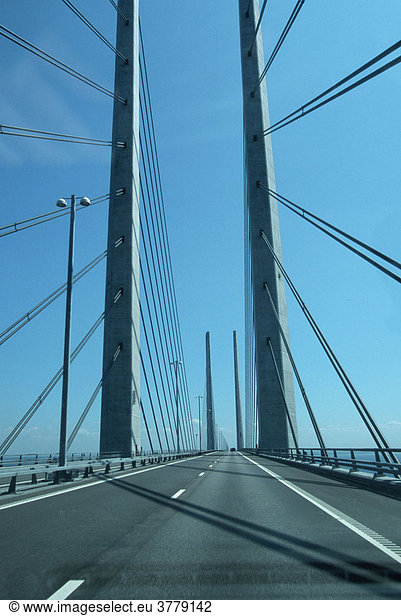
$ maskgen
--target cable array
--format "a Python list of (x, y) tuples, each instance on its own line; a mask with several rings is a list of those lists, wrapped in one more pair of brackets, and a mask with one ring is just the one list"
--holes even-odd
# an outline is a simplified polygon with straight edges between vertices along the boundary
[[(250, 48), (248, 52), (248, 56), (251, 56), (255, 40), (257, 36), (259, 29), (260, 28), (263, 16), (267, 3), (268, 0), (264, 0), (262, 8), (260, 12), (258, 21), (255, 30), (255, 34), (254, 34)], [(248, 5), (248, 9), (247, 14), (249, 10), (249, 6)]]
[[(292, 367), (307, 409), (315, 434), (320, 446), (322, 450), (326, 449), (324, 441), (319, 428), (312, 408), (304, 387), (290, 348), (288, 340), (282, 327), (280, 319), (267, 283), (265, 283), (264, 288), (277, 324)], [(294, 439), (294, 431), (292, 427), (293, 437)], [(293, 442), (296, 443), (296, 437)]]
[[(258, 86), (262, 82), (266, 75), (286, 38), (298, 15), (305, 1), (306, 0), (297, 0), (296, 4), (281, 34), (266, 64), (261, 74), (258, 79), (257, 84)], [(257, 86), (252, 90), (252, 95), (254, 95)]]
[[(69, 210), (61, 212), (59, 209), (44, 214), (20, 221), (8, 224), (0, 228), (3, 233), (0, 233), (0, 237), (2, 237), (48, 222), (70, 214)], [(109, 200), (111, 194), (107, 194), (91, 200), (91, 207)], [(76, 206), (76, 211), (88, 210), (87, 206)]]
[(70, 0), (60, 0), (91, 30), (113, 53), (115, 53), (124, 63), (128, 64), (128, 60), (116, 47), (112, 45), (104, 35), (86, 18)]
[(127, 18), (118, 6), (114, 0), (109, 0), (109, 1), (123, 21), (124, 21), (127, 26), (129, 22), (129, 21)]
[(327, 235), (384, 273), (398, 282), (401, 282), (401, 277), (355, 248), (351, 245), (330, 232), (322, 226), (313, 221), (316, 220), (320, 222), (324, 225), (333, 230), (338, 234), (350, 240), (363, 248), (367, 251), (377, 256), (388, 263), (392, 265), (396, 268), (401, 269), (401, 263), (379, 251), (321, 218), (302, 208), (298, 205), (258, 182), (258, 186), (264, 190), (268, 194), (273, 197), (291, 211), (320, 230)]
[(123, 104), (127, 104), (127, 101), (113, 92), (77, 71), (31, 43), (22, 37), (13, 32), (0, 24), (0, 35), (52, 65), (96, 90), (118, 101)]
[(245, 304), (245, 408), (245, 430), (246, 446), (253, 448), (257, 446), (257, 432), (258, 428), (257, 405), (257, 388), (255, 342), (255, 326), (253, 296), (253, 288), (252, 267), (250, 255), (250, 244), (249, 205), (247, 180), (245, 166), (245, 138), (243, 138), (243, 157), (244, 203), (244, 272), (245, 292), (244, 296)]
[[(28, 410), (19, 421), (0, 446), (0, 455), (4, 455), (25, 427), (35, 414), (45, 400), (61, 379), (63, 375), (63, 367), (61, 367), (45, 387)], [(103, 321), (106, 313), (106, 310), (97, 318), (97, 319), (70, 355), (70, 364), (74, 361), (93, 335)], [(111, 310), (113, 304), (121, 297), (121, 289), (115, 296), (113, 303), (106, 309)]]
[[(335, 370), (362, 420), (367, 428), (378, 448), (383, 449), (390, 449), (389, 445), (349, 378), (331, 347), (306, 306), (292, 281), (270, 243), (265, 233), (262, 229), (259, 234), (264, 241), (269, 250), (281, 273), (284, 277), (290, 289), (311, 327), (318, 339), (330, 362)], [(386, 461), (390, 462), (399, 463), (394, 454), (383, 452), (386, 457)]]
[[(12, 337), (26, 325), (29, 323), (44, 310), (50, 306), (55, 300), (65, 293), (67, 287), (67, 283), (64, 283), (35, 306), (19, 318), (13, 323), (0, 333), (0, 346)], [(75, 284), (95, 267), (108, 255), (110, 251), (119, 246), (123, 243), (123, 236), (116, 241), (114, 247), (110, 250), (105, 250), (96, 257), (83, 268), (73, 276), (72, 283)]]
[[(145, 344), (140, 347), (139, 332), (135, 331), (136, 351), (140, 359), (146, 394), (141, 399), (135, 383), (135, 393), (139, 398), (142, 417), (151, 451), (173, 451), (177, 449), (176, 433), (179, 420), (181, 450), (194, 449), (195, 445), (174, 284), (154, 126), (143, 41), (141, 32), (140, 78), (142, 87), (141, 98), (141, 138), (140, 142), (141, 166), (141, 204), (143, 223), (140, 228), (142, 253), (140, 265), (142, 288), (140, 293), (138, 280), (134, 280), (140, 312)], [(0, 128), (0, 134), (36, 139), (123, 148), (124, 142), (90, 138), (2, 124)], [(47, 62), (120, 102), (125, 104), (127, 101), (68, 66), (5, 27), (0, 26), (0, 35)], [(63, 284), (51, 293), (0, 333), (0, 345), (7, 341), (48, 307), (65, 292), (67, 284)], [(0, 450), (3, 454), (9, 448), (63, 376), (62, 367), (54, 376), (2, 444)], [(118, 359), (122, 347), (119, 343), (109, 364), (105, 369), (68, 439), (68, 448), (72, 445), (99, 392)], [(0, 237), (11, 234), (69, 215), (69, 211), (55, 210), (3, 226), (0, 230)], [(77, 8), (70, 0), (61, 1), (106, 45), (124, 62), (129, 62)], [(123, 293), (121, 288), (112, 303), (98, 319), (71, 355), (70, 362), (74, 360)], [(82, 278), (124, 241), (120, 237), (112, 248), (101, 253), (91, 261), (73, 277), (73, 285)], [(184, 369), (179, 371), (176, 382), (170, 363), (179, 358), (183, 365)], [(92, 204), (108, 201), (111, 195), (107, 194), (92, 200)], [(116, 3), (109, 1), (127, 25), (127, 20)], [(120, 189), (116, 195), (123, 194), (126, 190)], [(76, 212), (84, 208), (77, 206)]]
[[(298, 108), (253, 137), (254, 142), (290, 124), (342, 96), (401, 63), (401, 55), (397, 55), (391, 59), (389, 57), (401, 48), (401, 39)], [(310, 211), (305, 209), (258, 181), (256, 185), (270, 197), (341, 245), (349, 250), (397, 282), (401, 282), (401, 277), (387, 266), (400, 270), (401, 266), (400, 262)], [(300, 306), (351, 400), (374, 441), (381, 450), (390, 448), (387, 441), (359, 395), (289, 277), (263, 230), (260, 234), (280, 272)], [(253, 286), (251, 261), (249, 229), (249, 207), (245, 172), (244, 175), (245, 197), (245, 280), (246, 302), (246, 330), (247, 340), (246, 361), (247, 427), (251, 420), (251, 406), (248, 402), (251, 398), (251, 356), (255, 346), (255, 338), (251, 290)], [(325, 444), (296, 366), (268, 285), (264, 282), (264, 288), (291, 365), (303, 397), (320, 447), (325, 452)], [(298, 0), (266, 64), (250, 94), (254, 97), (258, 87), (262, 82), (276, 57), (300, 12), (306, 0)], [(397, 463), (397, 458), (392, 454), (381, 451), (388, 463)], [(295, 442), (295, 435), (287, 407), (286, 406), (287, 419)], [(260, 15), (249, 53), (250, 56), (261, 19)], [(256, 442), (247, 434), (247, 446), (255, 446)], [(273, 364), (277, 367), (272, 346), (268, 339)], [(276, 374), (285, 400), (280, 374), (276, 369)], [(245, 17), (249, 17), (250, 0)], [(246, 154), (244, 146), (244, 163), (246, 163)]]
[[(316, 110), (338, 98), (397, 65), (401, 62), (401, 54), (385, 64), (329, 97), (324, 98), (329, 94), (379, 62), (392, 53), (401, 47), (401, 40), (400, 40), (348, 75), (309, 101), (305, 103), (294, 111), (277, 122), (271, 125), (260, 135), (267, 136), (280, 129), (311, 113)], [(255, 138), (260, 136), (256, 134)], [(317, 101), (321, 101), (316, 105)]]
[[(142, 34), (140, 32), (140, 72), (141, 94), (140, 116), (141, 124), (140, 152), (141, 156), (141, 200), (142, 206), (141, 245), (142, 249), (141, 268), (143, 299), (141, 303), (142, 321), (146, 343), (143, 356), (143, 373), (148, 384), (147, 391), (149, 402), (160, 420), (165, 444), (171, 443), (171, 447), (176, 447), (177, 411), (175, 374), (170, 363), (178, 359), (183, 362), (183, 370), (179, 369), (178, 378), (178, 405), (180, 432), (180, 442), (185, 449), (195, 448), (195, 441), (190, 409), (188, 390), (172, 268), (158, 156), (146, 63)], [(158, 439), (163, 440), (154, 420), (154, 429)], [(152, 382), (155, 395), (151, 394), (150, 382)]]
[(103, 140), (77, 136), (34, 129), (25, 128), (1, 124), (0, 125), (0, 134), (36, 139), (64, 142), (77, 143), (85, 145), (103, 146), (125, 148), (126, 144), (120, 141), (116, 142), (113, 142), (109, 140)]

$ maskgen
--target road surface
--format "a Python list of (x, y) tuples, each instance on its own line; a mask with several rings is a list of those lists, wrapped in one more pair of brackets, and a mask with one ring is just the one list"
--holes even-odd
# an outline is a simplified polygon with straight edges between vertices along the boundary
[(77, 599), (401, 599), (401, 533), (399, 501), (292, 467), (251, 455), (217, 452), (210, 454), (123, 472), (117, 472), (107, 479), (101, 476), (67, 485), (35, 489), (0, 500), (1, 557), (0, 599), (45, 599), (53, 597)]

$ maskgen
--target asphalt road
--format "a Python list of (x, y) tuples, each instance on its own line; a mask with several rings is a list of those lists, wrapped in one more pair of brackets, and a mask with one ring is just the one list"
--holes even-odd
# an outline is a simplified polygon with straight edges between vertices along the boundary
[[(33, 490), (28, 494), (0, 500), (0, 530), (1, 544), (0, 599), (43, 599), (66, 596), (73, 599), (401, 599), (401, 551), (400, 502), (305, 471), (252, 456), (245, 457), (236, 453), (217, 453), (114, 475), (111, 480), (95, 479), (45, 490)], [(55, 594), (72, 580), (78, 581)]]

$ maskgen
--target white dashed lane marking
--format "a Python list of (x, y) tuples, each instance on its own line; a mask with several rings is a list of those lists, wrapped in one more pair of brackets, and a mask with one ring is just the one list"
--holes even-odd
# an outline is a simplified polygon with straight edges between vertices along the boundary
[(185, 492), (185, 489), (182, 489), (178, 491), (170, 498), (175, 499), (176, 499)]
[(83, 584), (85, 580), (70, 580), (54, 593), (50, 596), (48, 600), (63, 600), (69, 597), (79, 586)]

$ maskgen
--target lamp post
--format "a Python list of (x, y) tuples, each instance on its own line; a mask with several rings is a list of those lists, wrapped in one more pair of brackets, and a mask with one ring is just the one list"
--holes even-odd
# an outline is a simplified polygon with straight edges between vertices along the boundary
[(199, 395), (195, 397), (198, 399), (199, 425), (199, 452), (201, 452), (201, 419), (200, 400), (204, 397)]
[[(65, 327), (64, 346), (62, 393), (60, 430), (59, 455), (59, 466), (65, 466), (66, 462), (66, 443), (67, 417), (69, 382), (70, 354), (71, 321), (72, 301), (72, 285), (73, 269), (74, 247), (75, 223), (75, 209), (76, 195), (71, 195), (70, 218), (69, 241), (67, 278), (66, 299)], [(87, 197), (83, 197), (80, 201), (80, 205), (85, 207), (90, 205), (90, 201)], [(57, 200), (57, 206), (62, 208), (67, 207), (67, 202), (63, 199)]]
[(179, 407), (178, 386), (178, 365), (182, 365), (182, 361), (178, 360), (174, 360), (170, 365), (174, 365), (175, 369), (176, 385), (176, 429), (177, 433), (176, 437), (177, 445), (177, 453), (180, 453), (179, 432)]

